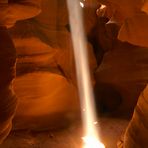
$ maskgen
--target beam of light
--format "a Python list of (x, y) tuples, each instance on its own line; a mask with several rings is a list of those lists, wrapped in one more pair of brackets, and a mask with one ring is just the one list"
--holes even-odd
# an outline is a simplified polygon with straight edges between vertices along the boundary
[(84, 144), (83, 148), (105, 148), (103, 144), (100, 142), (99, 141), (96, 137), (88, 136), (86, 136), (82, 138), (85, 144)]
[(80, 5), (83, 9), (84, 7), (84, 3), (82, 2), (80, 2)]
[(74, 53), (76, 65), (77, 79), (78, 83), (79, 93), (81, 105), (82, 120), (84, 128), (84, 137), (82, 138), (84, 142), (84, 148), (104, 148), (104, 145), (99, 141), (98, 130), (96, 127), (97, 121), (95, 109), (93, 92), (92, 87), (90, 76), (90, 73), (88, 61), (87, 44), (84, 32), (84, 28), (82, 18), (82, 9), (80, 6), (79, 0), (67, 0), (67, 4), (68, 6), (70, 23), (72, 36), (73, 45), (74, 49)]

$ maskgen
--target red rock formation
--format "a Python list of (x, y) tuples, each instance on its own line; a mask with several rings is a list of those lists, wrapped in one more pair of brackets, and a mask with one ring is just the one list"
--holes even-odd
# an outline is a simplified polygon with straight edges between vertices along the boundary
[(148, 112), (148, 87), (146, 87), (142, 93), (141, 93), (136, 106), (134, 112), (133, 116), (129, 124), (124, 136), (124, 140), (123, 147), (128, 148), (147, 148), (148, 144)]
[[(105, 55), (100, 67), (98, 68), (96, 76), (98, 82), (103, 83), (107, 83), (113, 86), (118, 89), (118, 91), (122, 94), (123, 98), (123, 109), (127, 109), (129, 112), (130, 106), (133, 108), (136, 102), (138, 95), (147, 82), (147, 71), (145, 67), (143, 70), (143, 67), (147, 66), (147, 48), (142, 47), (147, 47), (148, 39), (148, 33), (146, 27), (148, 25), (147, 18), (147, 14), (141, 11), (141, 9), (144, 3), (140, 0), (132, 1), (128, 1), (124, 0), (120, 2), (116, 0), (110, 0), (106, 1), (101, 1), (104, 5), (105, 3), (107, 7), (106, 11), (110, 11), (104, 15), (112, 19), (105, 25), (107, 32), (109, 27), (109, 33), (113, 38), (114, 30), (117, 34), (117, 38), (122, 41), (131, 43), (131, 45), (117, 41), (117, 39), (112, 40), (113, 45), (111, 50), (105, 54)], [(116, 25), (118, 29), (111, 27)], [(130, 100), (127, 105), (126, 100)], [(129, 74), (128, 71), (132, 71)], [(132, 45), (138, 45), (137, 46)], [(118, 31), (119, 28), (119, 33)], [(101, 37), (100, 40), (101, 42)], [(107, 44), (107, 39), (106, 42)]]
[[(100, 75), (98, 76), (101, 82), (103, 76), (105, 81), (114, 81), (112, 84), (116, 81), (117, 83), (120, 82), (117, 87), (120, 89), (124, 87), (124, 94), (128, 93), (127, 94), (127, 99), (131, 94), (127, 91), (131, 92), (132, 90), (132, 95), (134, 95), (133, 89), (140, 91), (140, 85), (147, 84), (147, 60), (148, 34), (148, 30), (147, 28), (148, 24), (147, 5), (147, 1), (143, 1), (139, 0), (133, 1), (134, 0), (128, 1), (125, 0), (123, 1), (110, 0), (106, 3), (109, 7), (109, 4), (113, 6), (117, 13), (121, 14), (124, 17), (120, 20), (120, 17), (116, 17), (116, 20), (120, 21), (121, 27), (118, 35), (118, 39), (125, 42), (125, 41), (135, 45), (142, 46), (137, 48), (133, 48), (133, 54), (129, 55), (132, 50), (128, 51), (125, 50), (124, 53), (116, 51), (111, 53), (107, 53), (104, 59), (102, 68), (100, 70)], [(125, 133), (124, 137), (123, 142), (118, 145), (118, 147), (129, 148), (147, 148), (148, 144), (148, 126), (147, 128), (148, 120), (148, 116), (147, 111), (148, 113), (147, 90), (147, 86), (141, 94), (139, 98), (136, 106), (134, 110), (134, 113)], [(109, 69), (112, 71), (114, 71), (111, 77), (107, 74)], [(125, 104), (129, 104), (132, 99), (128, 99)], [(106, 76), (101, 75), (101, 71), (105, 71), (104, 72)], [(120, 59), (118, 59), (120, 54), (122, 54)], [(123, 46), (122, 47), (117, 50), (122, 50)], [(134, 88), (130, 86), (131, 85), (135, 85)], [(126, 66), (123, 65), (127, 62)], [(141, 48), (145, 46), (147, 48)], [(130, 82), (129, 85), (126, 84)], [(125, 79), (124, 81), (123, 76)]]
[(16, 51), (13, 42), (8, 33), (8, 32), (7, 28), (11, 27), (19, 20), (29, 18), (39, 13), (40, 10), (38, 6), (35, 5), (39, 2), (37, 1), (27, 1), (24, 0), (20, 1), (9, 1), (5, 3), (0, 2), (0, 10), (1, 8), (0, 15), (0, 60), (1, 58), (0, 65), (0, 115), (0, 143), (4, 140), (9, 133), (11, 129), (12, 123), (12, 121), (16, 108), (17, 101), (13, 91), (13, 84), (12, 82), (15, 76), (15, 69), (16, 55)]
[(15, 68), (16, 54), (14, 45), (7, 31), (6, 27), (2, 27), (1, 25), (0, 30), (0, 70), (0, 144), (4, 139), (9, 133), (9, 132), (11, 129), (12, 123), (12, 119), (14, 115), (16, 107), (16, 98), (12, 89), (12, 80), (14, 79), (15, 75)]
[(130, 43), (136, 45), (144, 47), (148, 47), (148, 32), (147, 28), (148, 24), (148, 15), (146, 13), (142, 12), (141, 13), (135, 14), (133, 17), (126, 19), (120, 30), (118, 35), (118, 39), (125, 42), (125, 41)]

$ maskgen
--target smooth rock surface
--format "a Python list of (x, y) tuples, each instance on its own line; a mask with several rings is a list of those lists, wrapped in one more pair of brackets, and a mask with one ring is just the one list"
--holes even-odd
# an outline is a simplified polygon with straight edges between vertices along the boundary
[(16, 78), (14, 82), (14, 91), (15, 91), (18, 98), (18, 105), (13, 124), (15, 129), (30, 129), (39, 130), (49, 128), (55, 128), (63, 124), (63, 123), (67, 124), (66, 122), (69, 120), (73, 120), (77, 114), (79, 110), (79, 101), (77, 95), (77, 91), (75, 87), (70, 83), (68, 82), (66, 78), (57, 74), (48, 72), (36, 72), (32, 73), (29, 73), (22, 76)]

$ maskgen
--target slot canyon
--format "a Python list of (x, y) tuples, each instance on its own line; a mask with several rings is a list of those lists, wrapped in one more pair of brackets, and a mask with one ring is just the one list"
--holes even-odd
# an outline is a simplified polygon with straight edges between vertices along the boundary
[[(83, 138), (82, 105), (80, 99), (82, 88), (78, 90), (79, 82), (77, 78), (80, 73), (76, 66), (78, 57), (74, 56), (74, 42), (72, 36), (72, 26), (79, 27), (78, 22), (74, 21), (73, 25), (70, 24), (70, 13), (73, 10), (68, 8), (67, 2), (76, 1), (82, 11), (82, 17), (83, 26), (86, 42), (86, 50), (88, 54), (88, 66), (90, 70), (90, 85), (92, 85), (94, 98), (88, 98), (94, 100), (94, 107), (96, 112), (97, 120), (94, 124), (96, 124), (101, 142), (104, 144), (105, 148), (148, 148), (148, 68), (148, 0), (0, 0), (0, 148), (83, 148)], [(80, 37), (80, 31), (75, 38)], [(97, 148), (90, 145), (88, 148)]]

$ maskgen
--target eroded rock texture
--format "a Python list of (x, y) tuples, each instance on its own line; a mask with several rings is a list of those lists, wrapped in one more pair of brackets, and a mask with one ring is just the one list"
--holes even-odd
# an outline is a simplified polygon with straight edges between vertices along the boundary
[[(135, 101), (138, 95), (140, 90), (146, 85), (147, 81), (147, 65), (148, 61), (147, 52), (148, 44), (147, 46), (148, 40), (148, 30), (146, 26), (148, 22), (147, 9), (147, 1), (125, 1), (120, 1), (112, 0), (108, 2), (107, 6), (111, 5), (122, 17), (117, 17), (117, 15), (114, 15), (114, 20), (118, 21), (121, 26), (118, 36), (119, 40), (133, 44), (132, 46), (126, 43), (115, 43), (113, 50), (107, 53), (104, 57), (101, 67), (97, 72), (97, 77), (101, 83), (109, 83), (110, 87), (115, 87), (118, 91), (122, 93), (124, 109), (128, 110), (128, 106), (134, 105), (135, 103), (130, 101)], [(147, 86), (141, 94), (139, 98), (136, 106), (134, 110), (134, 113), (125, 133), (124, 137), (123, 142), (118, 145), (118, 147), (131, 148), (142, 148), (140, 147), (146, 148), (148, 144), (148, 135), (147, 133), (148, 129), (147, 124), (148, 118), (147, 111), (148, 107), (147, 100)], [(133, 45), (138, 45), (134, 47)]]
[[(68, 14), (66, 4), (66, 0), (43, 0), (41, 3), (41, 7), (42, 11), (39, 15), (33, 18), (18, 22), (14, 27), (9, 30), (11, 34), (15, 44), (18, 58), (16, 66), (16, 72), (17, 76), (14, 82), (14, 89), (18, 97), (18, 107), (14, 121), (14, 129), (22, 129), (27, 128), (39, 130), (47, 128), (56, 128), (62, 126), (70, 121), (74, 120), (79, 115), (79, 102), (77, 94), (76, 78), (75, 69), (75, 64), (73, 54), (73, 49), (70, 30), (69, 29), (69, 25)], [(93, 74), (97, 66), (92, 46), (89, 42), (88, 44), (89, 60), (91, 71), (92, 80), (94, 83), (94, 78)], [(91, 24), (90, 26), (88, 30), (91, 30)], [(94, 14), (95, 10), (91, 15)]]
[[(106, 86), (106, 90), (108, 85), (109, 87), (110, 85), (110, 89), (113, 88), (122, 95), (122, 104), (120, 107), (121, 111), (120, 114), (129, 114), (129, 112), (133, 113), (132, 112), (133, 109), (136, 104), (138, 96), (147, 83), (148, 78), (147, 75), (148, 52), (147, 48), (144, 48), (131, 45), (127, 43), (116, 42), (116, 43), (113, 47), (113, 49), (105, 54), (101, 64), (96, 73), (96, 80), (98, 84), (99, 87), (107, 85)], [(109, 98), (112, 96), (108, 96), (108, 100), (109, 102)]]
[[(0, 24), (10, 27), (9, 31), (15, 44), (17, 56), (16, 71), (16, 78), (13, 86), (18, 99), (18, 106), (14, 120), (13, 129), (26, 129), (26, 128), (38, 130), (61, 127), (73, 120), (74, 120), (79, 113), (79, 102), (77, 94), (75, 67), (72, 42), (67, 9), (66, 0), (23, 0), (18, 2), (14, 0), (8, 2), (15, 4), (10, 6), (6, 13), (9, 19), (1, 19)], [(86, 0), (84, 3), (84, 26), (88, 39), (89, 65), (90, 65), (92, 81), (94, 81), (94, 73), (97, 67), (96, 58), (99, 65), (100, 64), (95, 75), (97, 91), (99, 103), (103, 104), (105, 108), (110, 112), (116, 110), (118, 106), (122, 103), (118, 109), (119, 113), (128, 114), (132, 112), (137, 100), (139, 93), (143, 89), (147, 82), (147, 62), (148, 56), (147, 47), (148, 43), (147, 20), (147, 1), (133, 0), (130, 1), (126, 0), (110, 0), (106, 1)], [(2, 89), (2, 92), (12, 92), (8, 88), (13, 78), (10, 75), (6, 91)], [(4, 81), (3, 77), (8, 77), (5, 74), (11, 73), (11, 71), (3, 74), (3, 70), (2, 70), (0, 80)], [(107, 8), (104, 12), (98, 3), (106, 4)], [(7, 63), (9, 71), (14, 66), (15, 60), (10, 65)], [(9, 125), (6, 127), (0, 126), (4, 129), (7, 129), (11, 122), (12, 117), (5, 125)], [(10, 101), (5, 99), (3, 104), (8, 105), (7, 102), (13, 101), (13, 99)], [(97, 18), (96, 11), (97, 7), (100, 8)], [(4, 69), (3, 64), (5, 60), (0, 66)], [(4, 130), (0, 130), (3, 132), (6, 135)], [(4, 16), (0, 12), (0, 16)], [(124, 43), (119, 41), (119, 40), (124, 41)], [(15, 16), (13, 19), (10, 17)]]
[(16, 54), (14, 45), (7, 31), (6, 27), (2, 27), (1, 25), (0, 30), (0, 49), (1, 47), (0, 54), (0, 94), (0, 143), (4, 140), (9, 133), (11, 129), (12, 123), (12, 119), (14, 115), (16, 108), (17, 101), (12, 88), (12, 80), (14, 79), (15, 75), (15, 70)]
[(123, 147), (128, 148), (146, 148), (148, 144), (148, 135), (147, 137), (148, 129), (148, 97), (148, 87), (146, 87), (142, 93), (141, 93), (136, 106), (134, 112), (132, 119), (129, 124), (124, 136), (124, 142)]
[[(107, 85), (119, 92), (123, 98), (123, 101), (121, 106), (122, 113), (128, 113), (132, 111), (136, 103), (138, 96), (141, 91), (145, 86), (147, 82), (147, 54), (147, 44), (148, 40), (147, 25), (147, 14), (141, 11), (142, 7), (144, 4), (141, 0), (133, 1), (121, 1), (112, 0), (108, 1), (100, 1), (107, 6), (104, 16), (110, 19), (106, 24), (106, 29), (113, 38), (111, 47), (108, 52), (106, 52), (103, 59), (101, 64), (96, 73), (97, 84), (101, 87), (101, 83), (103, 86)], [(116, 39), (118, 39), (125, 42), (120, 42)], [(107, 43), (107, 41), (103, 40)]]
[[(0, 143), (6, 138), (10, 131), (12, 126), (12, 120), (14, 116), (16, 110), (17, 100), (13, 90), (13, 84), (12, 82), (15, 76), (16, 70), (16, 50), (13, 42), (8, 32), (7, 28), (12, 27), (15, 23), (17, 21), (23, 19), (29, 18), (39, 13), (39, 9), (36, 5), (37, 1), (31, 2), (27, 6), (28, 2), (23, 0), (21, 1), (0, 1), (0, 10), (1, 8), (0, 15), (0, 65)], [(26, 11), (27, 13), (24, 12)]]

